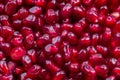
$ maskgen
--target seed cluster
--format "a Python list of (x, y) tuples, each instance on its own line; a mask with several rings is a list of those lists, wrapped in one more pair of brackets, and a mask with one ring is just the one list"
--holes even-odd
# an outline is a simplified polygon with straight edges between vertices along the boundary
[(0, 0), (0, 80), (120, 80), (120, 0)]

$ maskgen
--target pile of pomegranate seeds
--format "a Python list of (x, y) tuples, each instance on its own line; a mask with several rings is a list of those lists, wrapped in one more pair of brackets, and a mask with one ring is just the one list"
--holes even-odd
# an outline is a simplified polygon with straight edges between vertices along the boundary
[(120, 0), (0, 0), (0, 80), (120, 80)]

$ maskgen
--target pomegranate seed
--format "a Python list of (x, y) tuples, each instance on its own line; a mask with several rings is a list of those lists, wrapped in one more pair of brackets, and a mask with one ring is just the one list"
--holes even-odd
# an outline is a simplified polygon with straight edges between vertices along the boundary
[(98, 65), (100, 66), (95, 66), (95, 70), (97, 75), (101, 77), (105, 78), (109, 75), (107, 75), (108, 73), (108, 69), (106, 65)]
[(14, 60), (21, 60), (22, 57), (26, 54), (26, 50), (22, 47), (18, 46), (18, 47), (13, 48), (11, 52), (11, 58)]

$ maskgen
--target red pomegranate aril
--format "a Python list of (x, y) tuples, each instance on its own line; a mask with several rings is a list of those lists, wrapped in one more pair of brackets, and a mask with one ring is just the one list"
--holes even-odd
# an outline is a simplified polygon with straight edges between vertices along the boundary
[(36, 0), (25, 0), (25, 3), (28, 5), (34, 5), (35, 1)]
[(23, 68), (19, 67), (16, 67), (14, 71), (15, 74), (21, 74), (23, 72)]
[(85, 80), (95, 80), (96, 78), (96, 72), (92, 66), (90, 65), (84, 65), (83, 70), (84, 75), (85, 73)]
[(21, 34), (22, 32), (23, 37), (25, 37), (30, 34), (32, 34), (32, 29), (27, 27), (22, 27)]
[(115, 67), (112, 72), (118, 79), (120, 76), (120, 68), (119, 67)]
[(36, 15), (40, 15), (42, 12), (42, 8), (37, 6), (33, 6), (33, 7), (29, 9), (29, 13)]
[(2, 4), (0, 4), (0, 14), (3, 13), (4, 9), (4, 5)]
[(78, 56), (78, 60), (81, 61), (79, 62), (87, 60), (87, 53), (85, 49), (81, 49), (79, 52), (77, 58)]
[(89, 22), (93, 23), (97, 23), (98, 21), (98, 15), (96, 11), (88, 10), (86, 13), (86, 18)]
[(99, 42), (99, 34), (93, 34), (91, 38), (91, 45), (94, 46), (98, 44)]
[(54, 10), (52, 9), (48, 9), (47, 14), (46, 12), (45, 18), (47, 23), (50, 24), (56, 23), (56, 17), (57, 17)]
[(0, 15), (0, 20), (2, 25), (5, 26), (10, 26), (9, 20), (9, 16), (7, 15)]
[(120, 51), (120, 47), (118, 46), (116, 46), (113, 50), (112, 55), (113, 53), (113, 57), (118, 58), (120, 57), (119, 55)]
[(82, 0), (83, 4), (89, 6), (87, 5), (91, 5), (93, 0)]
[(101, 54), (94, 54), (90, 56), (89, 61), (93, 66), (105, 63), (105, 61), (102, 56)]
[(3, 80), (13, 80), (14, 79), (13, 75), (10, 74), (2, 76), (1, 80), (2, 79)]
[(12, 14), (16, 13), (18, 5), (17, 4), (15, 1), (11, 1), (7, 2), (7, 4), (5, 6), (5, 11), (7, 15), (14, 15)]
[(103, 78), (106, 78), (108, 75), (108, 70), (107, 66), (103, 64), (104, 65), (101, 65), (95, 66), (95, 70), (97, 75)]
[(71, 0), (70, 2), (72, 6), (79, 6), (81, 3), (81, 1), (79, 0)]
[(36, 49), (31, 49), (27, 51), (28, 56), (31, 58), (32, 63), (36, 63), (37, 59), (37, 54), (35, 50)]
[(23, 20), (23, 25), (27, 26), (30, 27), (28, 26), (33, 26), (34, 25), (36, 20), (36, 16), (31, 14), (29, 15), (24, 19)]
[(101, 26), (98, 24), (91, 24), (89, 25), (90, 31), (90, 32), (95, 33), (99, 33), (101, 30)]
[(53, 44), (49, 44), (45, 46), (45, 51), (51, 54), (54, 54), (58, 52), (58, 47)]
[(103, 40), (105, 41), (109, 41), (110, 40), (112, 36), (112, 32), (110, 28), (106, 27), (104, 30), (104, 31), (102, 35)]
[(46, 60), (45, 62), (45, 66), (47, 70), (48, 70), (52, 73), (55, 73), (59, 71), (60, 70), (54, 63), (49, 60)]
[(20, 20), (14, 20), (12, 26), (13, 28), (17, 30), (21, 29), (22, 23), (22, 21)]
[(108, 67), (109, 69), (110, 70), (111, 70), (116, 66), (118, 61), (117, 60), (116, 58), (111, 58), (107, 60), (107, 66), (110, 66)]
[(5, 56), (5, 55), (1, 50), (0, 52), (0, 60), (4, 58)]
[(22, 62), (25, 68), (25, 69), (29, 69), (32, 65), (32, 63), (31, 58), (27, 55), (23, 55), (22, 58)]
[(1, 30), (0, 31), (2, 37), (6, 38), (6, 40), (10, 40), (13, 35), (14, 30), (9, 26), (2, 26)]
[(69, 18), (71, 16), (72, 6), (72, 5), (68, 3), (68, 4), (65, 5), (62, 9), (60, 13), (61, 17), (64, 19)]
[(15, 69), (16, 67), (16, 64), (14, 62), (10, 61), (8, 63), (8, 67), (10, 71), (11, 74)]
[(108, 76), (105, 80), (116, 80), (116, 78), (113, 74), (112, 76)]
[(28, 73), (27, 77), (32, 78), (37, 78), (41, 72), (42, 70), (41, 66), (37, 65), (33, 65), (29, 70), (28, 68), (27, 75)]
[(16, 0), (17, 4), (18, 5), (22, 5), (23, 4), (23, 0)]
[(85, 36), (81, 38), (80, 37), (79, 44), (80, 42), (80, 46), (86, 46), (90, 45), (90, 36)]
[(100, 14), (102, 14), (107, 15), (108, 11), (108, 7), (106, 6), (101, 6), (100, 9)]
[(23, 7), (19, 9), (18, 14), (19, 18), (22, 19), (23, 19), (28, 16), (28, 12), (26, 8)]
[(76, 22), (72, 28), (72, 31), (78, 35), (79, 36), (84, 29), (84, 26), (81, 25), (83, 24), (77, 23)]
[(43, 7), (45, 7), (47, 2), (44, 0), (35, 0), (35, 5), (38, 6), (45, 8)]
[(97, 45), (96, 48), (97, 52), (101, 53), (105, 58), (106, 55), (107, 57), (108, 51), (107, 47), (101, 45)]
[(61, 29), (64, 30), (71, 31), (73, 27), (73, 25), (66, 23), (64, 23), (61, 25)]
[(49, 1), (47, 5), (47, 9), (56, 9), (57, 7), (57, 1), (56, 0), (53, 0)]
[(10, 43), (8, 43), (4, 42), (0, 44), (0, 49), (7, 54), (6, 55), (6, 56), (10, 55), (11, 48), (12, 48)]
[(11, 44), (14, 46), (21, 46), (23, 42), (23, 38), (21, 37), (13, 37), (11, 40)]
[(55, 53), (54, 60), (55, 64), (59, 67), (62, 67), (64, 63), (63, 56), (61, 54), (57, 53), (56, 55)]
[(94, 46), (88, 46), (87, 49), (87, 54), (90, 56), (98, 53), (97, 52), (97, 51)]
[(61, 80), (65, 78), (65, 72), (64, 71), (61, 71), (57, 72), (53, 78), (53, 80)]
[(18, 46), (18, 47), (13, 48), (11, 52), (10, 53), (12, 60), (21, 60), (24, 55), (26, 54), (26, 50), (22, 47)]
[(73, 45), (78, 43), (78, 41), (77, 37), (74, 33), (70, 32), (67, 34), (67, 38), (70, 44), (74, 44)]
[(30, 34), (26, 36), (24, 40), (24, 45), (26, 49), (29, 49), (33, 47), (34, 45), (34, 35), (32, 34)]
[(79, 72), (79, 67), (80, 69), (79, 63), (75, 62), (71, 62), (68, 67), (71, 73), (72, 72)]
[(2, 61), (1, 59), (0, 64), (0, 72), (1, 70), (3, 74), (9, 74), (10, 72), (9, 68), (6, 61)]
[(106, 0), (102, 0), (98, 1), (100, 0), (95, 0), (94, 3), (95, 5), (99, 7), (105, 5), (107, 1)]
[(78, 20), (82, 18), (83, 17), (85, 17), (85, 8), (82, 6), (78, 7), (80, 6), (75, 6), (73, 9), (73, 13), (72, 14), (74, 19), (76, 20), (77, 19)]
[(51, 41), (50, 38), (51, 37), (47, 34), (44, 34), (44, 35), (40, 37), (36, 40), (36, 44), (38, 48), (42, 48), (48, 43)]
[(109, 27), (114, 25), (116, 21), (114, 17), (110, 16), (107, 16), (106, 19), (106, 23), (105, 21), (106, 26), (110, 26)]
[(20, 74), (20, 79), (23, 80), (27, 78), (27, 73), (25, 72)]

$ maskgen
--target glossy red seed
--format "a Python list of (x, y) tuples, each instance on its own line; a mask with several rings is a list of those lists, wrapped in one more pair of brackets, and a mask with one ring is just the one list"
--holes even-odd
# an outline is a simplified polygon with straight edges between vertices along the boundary
[(13, 28), (17, 30), (21, 29), (22, 23), (22, 21), (20, 20), (14, 20), (12, 26)]
[(50, 24), (56, 23), (56, 15), (54, 10), (52, 9), (48, 9), (47, 14), (46, 12), (45, 18), (47, 23)]
[(119, 55), (120, 51), (120, 47), (118, 46), (116, 46), (113, 51), (113, 53), (112, 53), (115, 58), (119, 58), (120, 56)]
[(97, 65), (99, 66), (95, 66), (95, 70), (97, 75), (103, 78), (106, 78), (108, 75), (108, 67), (105, 65)]
[(92, 4), (92, 0), (82, 0), (83, 4), (86, 5), (91, 5)]
[(95, 80), (96, 78), (96, 73), (93, 67), (89, 65), (85, 65), (83, 68), (83, 71), (85, 75), (85, 80)]
[(56, 54), (58, 51), (57, 45), (56, 47), (54, 44), (49, 44), (45, 46), (45, 51), (51, 54)]
[(4, 9), (4, 5), (2, 4), (0, 4), (0, 14), (3, 13)]
[(116, 58), (111, 58), (107, 60), (107, 65), (108, 65), (110, 70), (111, 70), (116, 66), (118, 61), (117, 60)]
[(81, 2), (80, 0), (72, 0), (69, 2), (73, 5), (71, 6), (79, 6)]
[(33, 7), (29, 9), (29, 13), (36, 15), (40, 15), (42, 12), (42, 11), (41, 7), (35, 6), (33, 6)]
[(91, 55), (89, 59), (90, 63), (94, 66), (95, 65), (103, 64), (104, 62), (104, 60), (101, 54), (95, 54)]
[(26, 8), (23, 7), (19, 9), (18, 14), (19, 18), (22, 19), (23, 19), (28, 16), (28, 12)]
[(48, 70), (52, 73), (55, 73), (59, 71), (60, 70), (54, 63), (49, 60), (46, 60), (45, 62), (45, 66), (47, 70)]
[(88, 10), (86, 13), (86, 17), (89, 22), (96, 23), (98, 22), (98, 16), (97, 12), (92, 10)]
[(32, 63), (31, 59), (28, 55), (24, 55), (23, 57), (22, 55), (22, 62), (25, 68), (25, 69), (29, 69), (32, 65)]
[(64, 79), (65, 75), (65, 72), (64, 71), (61, 71), (57, 72), (55, 76), (54, 75), (53, 80), (60, 80)]
[(90, 32), (95, 33), (99, 33), (101, 30), (101, 26), (98, 24), (91, 24), (89, 25), (90, 31)]
[(70, 32), (67, 34), (67, 38), (70, 44), (74, 44), (73, 45), (78, 43), (78, 41), (77, 37), (74, 33)]
[(6, 38), (6, 40), (10, 40), (13, 35), (14, 30), (9, 26), (2, 26), (1, 30), (0, 31), (2, 37)]
[(42, 70), (41, 66), (37, 65), (34, 65), (27, 71), (28, 77), (33, 78), (34, 78), (38, 77)]
[(70, 72), (79, 72), (79, 67), (80, 69), (79, 63), (73, 62), (72, 61), (69, 65), (69, 68)]
[(36, 20), (36, 16), (31, 14), (32, 15), (28, 15), (24, 20), (23, 18), (23, 25), (28, 26), (28, 27), (34, 25)]
[(17, 10), (17, 3), (14, 1), (11, 1), (7, 2), (7, 3), (5, 7), (5, 10), (6, 14), (11, 15), (13, 15)]
[(119, 67), (115, 67), (113, 70), (113, 74), (117, 77), (120, 77), (120, 68)]
[(110, 26), (114, 25), (116, 21), (114, 17), (110, 16), (107, 16), (106, 20), (106, 24), (105, 22), (106, 26)]
[(21, 60), (24, 55), (26, 54), (26, 50), (22, 47), (18, 46), (18, 47), (13, 48), (11, 52), (10, 51), (11, 57), (14, 61), (15, 60)]
[(97, 54), (97, 51), (94, 46), (88, 46), (87, 48), (87, 52), (89, 56), (96, 54)]
[(4, 58), (5, 56), (3, 52), (1, 50), (0, 52), (0, 60)]
[(107, 77), (105, 80), (116, 80), (116, 78), (113, 74), (112, 76)]
[(4, 74), (9, 74), (10, 72), (10, 70), (9, 69), (6, 61), (2, 61), (1, 59), (0, 64), (0, 71)]
[(28, 57), (29, 55), (32, 61), (32, 63), (36, 63), (37, 59), (37, 54), (35, 50), (36, 49), (31, 49), (27, 51)]
[(68, 4), (65, 5), (62, 9), (60, 13), (60, 14), (63, 19), (68, 18), (71, 16), (72, 6), (72, 5), (68, 3)]
[(102, 0), (98, 1), (100, 0), (95, 0), (94, 2), (96, 6), (99, 6), (97, 7), (105, 5), (107, 1), (106, 0)]
[(46, 5), (46, 1), (44, 0), (35, 0), (35, 4), (36, 6), (45, 7)]

